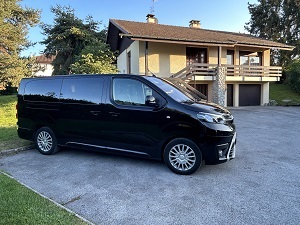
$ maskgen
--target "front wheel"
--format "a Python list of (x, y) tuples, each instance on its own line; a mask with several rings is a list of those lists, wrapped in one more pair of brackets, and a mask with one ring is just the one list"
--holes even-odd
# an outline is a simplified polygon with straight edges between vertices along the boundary
[(55, 153), (58, 151), (58, 147), (56, 138), (53, 132), (50, 128), (46, 127), (41, 127), (43, 128), (38, 129), (35, 136), (35, 143), (36, 147), (40, 153), (46, 155), (50, 155)]
[(169, 169), (178, 174), (184, 175), (188, 175), (193, 173), (198, 170), (202, 162), (202, 155), (200, 150), (196, 144), (190, 140), (185, 138), (177, 138), (168, 143), (164, 151), (164, 160)]

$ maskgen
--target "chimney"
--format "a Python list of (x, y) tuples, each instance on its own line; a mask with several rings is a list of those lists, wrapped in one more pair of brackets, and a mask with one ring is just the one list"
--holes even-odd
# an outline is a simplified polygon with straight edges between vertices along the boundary
[(147, 18), (147, 22), (149, 23), (153, 23), (158, 24), (158, 20), (155, 16), (154, 14), (149, 14), (145, 17)]
[(201, 28), (201, 24), (199, 20), (191, 20), (189, 26), (191, 28), (196, 28), (200, 29)]

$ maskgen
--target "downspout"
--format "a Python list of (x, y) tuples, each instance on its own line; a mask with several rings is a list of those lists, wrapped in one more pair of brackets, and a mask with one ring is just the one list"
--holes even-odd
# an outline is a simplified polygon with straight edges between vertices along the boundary
[(148, 41), (145, 41), (145, 75), (149, 75), (148, 59)]

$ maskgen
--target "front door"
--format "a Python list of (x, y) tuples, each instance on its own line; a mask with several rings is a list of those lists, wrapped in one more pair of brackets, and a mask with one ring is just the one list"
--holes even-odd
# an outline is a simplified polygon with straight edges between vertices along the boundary
[(108, 141), (107, 146), (111, 148), (112, 150), (151, 156), (153, 157), (157, 148), (157, 144), (160, 140), (162, 127), (166, 123), (164, 114), (167, 112), (161, 107), (147, 106), (145, 100), (148, 95), (154, 96), (159, 105), (163, 106), (167, 102), (158, 93), (137, 79), (126, 77), (128, 78), (113, 78), (110, 85), (112, 88), (111, 95), (108, 101), (111, 103), (107, 104), (106, 113), (107, 118), (106, 123), (106, 140)]
[(186, 51), (187, 65), (190, 65), (194, 63), (207, 63), (207, 49), (205, 48), (193, 48), (187, 47)]

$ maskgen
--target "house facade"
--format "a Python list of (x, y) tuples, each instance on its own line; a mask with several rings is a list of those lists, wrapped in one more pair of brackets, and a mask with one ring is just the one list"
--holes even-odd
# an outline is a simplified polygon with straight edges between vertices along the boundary
[(41, 55), (36, 57), (36, 62), (41, 69), (33, 74), (35, 76), (51, 76), (53, 71), (52, 61), (55, 59), (55, 56), (47, 57), (45, 55)]
[(207, 96), (210, 101), (226, 106), (232, 106), (263, 105), (269, 102), (269, 82), (275, 81), (279, 81), (282, 71), (281, 67), (270, 66), (270, 51), (272, 48), (284, 50), (292, 50), (293, 47), (279, 43), (258, 38), (244, 34), (203, 29), (201, 28), (200, 21), (192, 20), (189, 27), (183, 27), (164, 25), (159, 24), (154, 15), (148, 15), (146, 23), (120, 20), (110, 20), (108, 31), (107, 41), (113, 51), (118, 51), (117, 64), (120, 73), (147, 75), (154, 74), (159, 77), (176, 77), (184, 80)]

